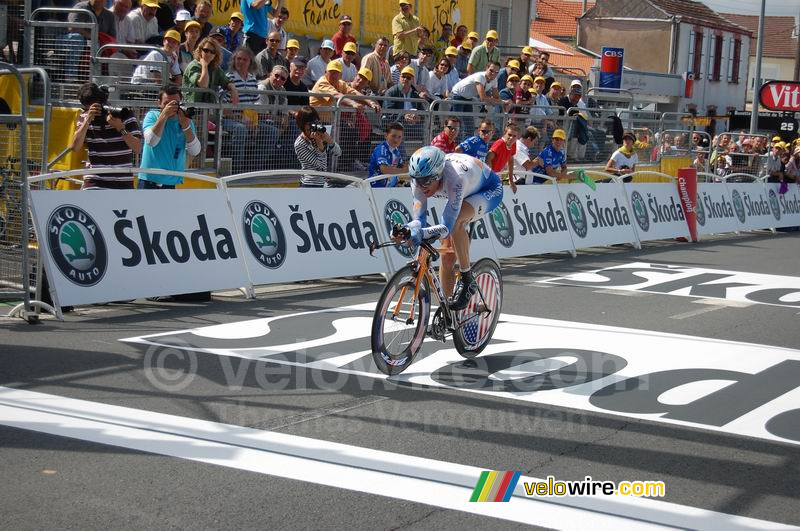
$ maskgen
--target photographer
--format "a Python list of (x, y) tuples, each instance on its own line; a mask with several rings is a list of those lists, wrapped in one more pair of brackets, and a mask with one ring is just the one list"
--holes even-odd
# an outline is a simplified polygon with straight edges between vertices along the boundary
[[(196, 136), (195, 127), (191, 120), (191, 110), (181, 107), (181, 92), (179, 87), (174, 84), (162, 88), (159, 94), (159, 109), (148, 111), (143, 122), (145, 144), (141, 164), (142, 169), (151, 168), (178, 171), (184, 171), (186, 164), (186, 152), (191, 156), (199, 155), (202, 146)], [(183, 182), (182, 176), (139, 173), (138, 189), (172, 189)]]
[[(295, 152), (303, 170), (311, 170), (319, 172), (326, 172), (328, 168), (328, 156), (332, 155), (337, 157), (341, 155), (341, 148), (332, 138), (320, 120), (318, 113), (314, 108), (306, 106), (296, 111), (296, 120), (298, 128), (301, 132), (294, 143)], [(317, 188), (331, 186), (322, 175), (309, 176), (303, 175), (300, 183), (300, 187), (313, 187)]]
[[(137, 120), (127, 108), (118, 109), (105, 106), (108, 99), (108, 89), (92, 83), (86, 83), (79, 88), (78, 97), (84, 109), (77, 121), (77, 129), (74, 133), (70, 147), (76, 152), (86, 147), (88, 151), (89, 167), (106, 168), (114, 167), (125, 168), (133, 167), (133, 153), (140, 153), (142, 134)], [(85, 175), (82, 189), (98, 188), (111, 189), (133, 189), (133, 175), (129, 173), (120, 174)]]

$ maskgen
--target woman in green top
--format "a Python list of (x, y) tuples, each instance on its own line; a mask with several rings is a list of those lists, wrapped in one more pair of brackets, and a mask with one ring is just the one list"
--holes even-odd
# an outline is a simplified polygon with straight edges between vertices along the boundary
[(188, 103), (216, 103), (216, 94), (222, 89), (229, 91), (231, 104), (238, 105), (239, 101), (238, 93), (233, 83), (226, 75), (223, 69), (219, 66), (221, 61), (221, 53), (218, 45), (214, 39), (206, 37), (197, 46), (194, 51), (194, 60), (189, 63), (184, 73), (183, 80), (183, 87), (209, 89), (213, 91), (214, 95), (206, 93), (189, 91), (184, 96), (184, 100)]

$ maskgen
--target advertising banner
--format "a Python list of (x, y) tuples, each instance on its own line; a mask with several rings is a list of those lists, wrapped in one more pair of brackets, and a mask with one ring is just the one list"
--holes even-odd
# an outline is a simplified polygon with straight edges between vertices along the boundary
[(775, 227), (780, 215), (777, 197), (771, 203), (765, 185), (759, 181), (749, 183), (726, 183), (727, 190), (733, 206), (734, 214), (738, 221), (742, 230), (751, 230)]
[(601, 58), (599, 84), (600, 88), (613, 89), (620, 89), (622, 83), (622, 79), (624, 52), (624, 48), (603, 47), (601, 53)]
[(236, 236), (222, 192), (217, 190), (91, 191), (34, 191), (31, 195), (37, 231), (50, 282), (55, 286), (61, 306), (134, 299), (144, 297), (238, 288), (248, 284)]
[(741, 226), (737, 218), (730, 196), (724, 183), (699, 183), (698, 186), (696, 215), (699, 235), (739, 231)]
[(765, 193), (774, 219), (769, 224), (769, 228), (792, 227), (800, 227), (800, 185), (796, 184), (789, 184), (784, 193), (781, 193), (781, 183), (767, 183), (765, 186)]
[(685, 217), (689, 233), (693, 242), (698, 242), (696, 211), (697, 211), (697, 170), (694, 168), (679, 168), (676, 183), (683, 213)]
[(595, 191), (583, 184), (559, 185), (563, 209), (566, 214), (573, 241), (576, 248), (582, 248), (623, 243), (631, 243), (636, 241), (627, 199), (624, 195), (622, 187), (615, 183), (598, 183)]
[(625, 183), (625, 189), (629, 199), (634, 222), (634, 227), (638, 234), (640, 241), (654, 240), (681, 237), (688, 238), (690, 233), (687, 224), (684, 210), (681, 205), (681, 199), (676, 189), (673, 185), (665, 183)]

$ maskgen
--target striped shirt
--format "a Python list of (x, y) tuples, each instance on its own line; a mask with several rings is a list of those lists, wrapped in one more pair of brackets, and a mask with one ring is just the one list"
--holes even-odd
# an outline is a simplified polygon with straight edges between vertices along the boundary
[[(322, 172), (327, 172), (328, 166), (328, 155), (331, 154), (337, 157), (341, 155), (341, 149), (337, 143), (328, 146), (324, 152), (320, 152), (316, 146), (316, 142), (301, 133), (295, 141), (294, 146), (295, 152), (303, 170), (310, 170)], [(305, 175), (301, 177), (301, 184), (305, 186), (323, 187), (326, 182), (325, 178), (321, 175), (307, 176)]]
[[(240, 104), (258, 104), (260, 98), (258, 81), (253, 73), (247, 73), (247, 80), (243, 79), (237, 71), (231, 71), (226, 74), (228, 79), (233, 83), (239, 95), (239, 100)], [(230, 92), (225, 92), (223, 98), (225, 103), (230, 103)]]
[[(90, 124), (85, 137), (85, 145), (88, 152), (89, 160), (86, 167), (95, 169), (104, 168), (128, 168), (133, 167), (133, 152), (128, 146), (120, 133), (103, 119), (98, 118)], [(94, 180), (103, 180), (121, 182), (134, 180), (132, 174), (103, 174), (98, 176), (92, 176)], [(141, 138), (142, 134), (140, 127), (135, 117), (131, 116), (124, 123), (125, 129), (134, 136)], [(86, 119), (87, 113), (80, 113), (77, 123), (78, 128)]]

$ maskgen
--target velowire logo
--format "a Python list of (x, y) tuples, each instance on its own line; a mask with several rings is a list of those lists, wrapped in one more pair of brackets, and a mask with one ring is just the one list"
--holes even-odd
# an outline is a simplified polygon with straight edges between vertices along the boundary
[(588, 232), (588, 226), (586, 213), (581, 201), (575, 193), (571, 192), (567, 194), (565, 201), (570, 223), (576, 235), (581, 238), (585, 238)]
[(84, 287), (93, 286), (101, 280), (106, 272), (108, 264), (107, 248), (102, 234), (93, 218), (85, 211), (75, 205), (63, 205), (54, 210), (47, 221), (48, 247), (56, 266), (66, 278), (75, 284)]
[(772, 213), (776, 220), (780, 220), (781, 216), (780, 207), (778, 199), (775, 191), (771, 189), (768, 195), (770, 208)]
[(260, 201), (252, 201), (245, 206), (243, 213), (243, 233), (248, 246), (254, 257), (264, 266), (271, 269), (280, 268), (286, 259), (286, 241), (283, 229), (277, 216), (268, 205)]
[(644, 199), (638, 191), (634, 191), (631, 195), (631, 202), (634, 215), (638, 225), (644, 232), (649, 232), (650, 222), (647, 211), (647, 207)]
[(504, 203), (500, 202), (499, 206), (492, 211), (490, 215), (490, 224), (497, 239), (504, 247), (509, 248), (513, 246), (514, 242), (514, 230), (511, 217)]
[(738, 190), (733, 190), (731, 196), (735, 212), (737, 217), (741, 223), (744, 223), (746, 219), (746, 216), (743, 202), (739, 193)]
[[(409, 211), (403, 203), (395, 199), (391, 199), (386, 204), (383, 212), (383, 216), (387, 232), (387, 234), (391, 232), (393, 226), (398, 224), (405, 225), (411, 221), (411, 215)], [(397, 245), (393, 247), (403, 256), (407, 258), (411, 257), (412, 250), (410, 246), (404, 245)]]

